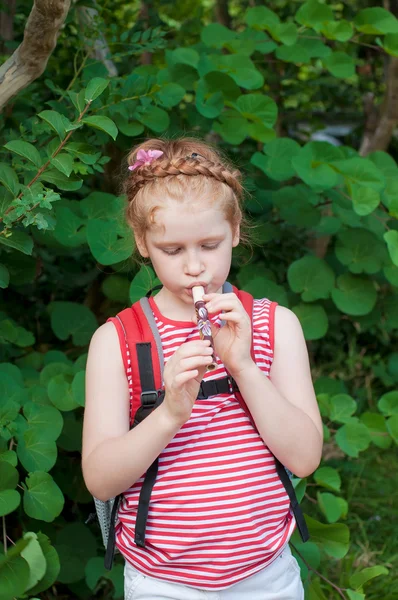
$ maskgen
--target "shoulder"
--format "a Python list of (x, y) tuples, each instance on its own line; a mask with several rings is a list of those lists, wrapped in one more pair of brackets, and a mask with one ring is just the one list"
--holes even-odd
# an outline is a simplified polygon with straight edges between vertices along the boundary
[(91, 339), (89, 349), (88, 362), (92, 363), (95, 362), (98, 366), (111, 364), (124, 366), (121, 358), (119, 338), (115, 325), (111, 322), (106, 322), (95, 331)]
[(274, 325), (275, 354), (282, 350), (286, 352), (286, 348), (294, 351), (302, 351), (307, 353), (306, 343), (302, 327), (299, 319), (293, 311), (283, 306), (277, 305), (275, 310)]

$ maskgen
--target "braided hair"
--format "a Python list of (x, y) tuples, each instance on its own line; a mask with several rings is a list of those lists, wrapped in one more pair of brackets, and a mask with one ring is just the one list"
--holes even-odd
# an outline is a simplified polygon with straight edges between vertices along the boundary
[[(154, 223), (156, 210), (164, 205), (164, 198), (184, 202), (194, 201), (191, 199), (203, 199), (223, 210), (233, 229), (245, 222), (241, 208), (244, 192), (241, 180), (241, 173), (223, 156), (209, 144), (196, 138), (183, 137), (175, 140), (159, 139), (150, 139), (132, 149), (127, 158), (127, 162), (133, 170), (129, 170), (124, 182), (123, 189), (127, 199), (126, 220), (136, 236), (144, 238), (146, 230)], [(137, 168), (131, 166), (137, 165), (137, 155), (140, 150), (149, 151), (162, 151), (162, 155), (151, 162), (142, 164)]]

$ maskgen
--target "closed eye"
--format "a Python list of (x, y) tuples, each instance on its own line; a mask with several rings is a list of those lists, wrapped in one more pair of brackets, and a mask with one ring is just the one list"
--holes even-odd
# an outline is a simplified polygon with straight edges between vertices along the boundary
[[(163, 252), (168, 255), (171, 256), (177, 255), (181, 250), (181, 248), (178, 248), (174, 250), (170, 250), (162, 249)], [(218, 248), (220, 244), (220, 242), (216, 243), (218, 244), (206, 245), (207, 244), (202, 245), (202, 248), (206, 250), (214, 250)]]

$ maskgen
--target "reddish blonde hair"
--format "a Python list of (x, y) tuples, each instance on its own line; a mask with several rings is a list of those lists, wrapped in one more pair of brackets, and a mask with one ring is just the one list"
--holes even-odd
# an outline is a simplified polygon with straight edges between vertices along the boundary
[(248, 226), (242, 211), (244, 191), (241, 181), (241, 173), (223, 156), (209, 144), (201, 140), (189, 137), (184, 137), (173, 140), (161, 139), (150, 139), (132, 149), (127, 158), (128, 165), (134, 165), (139, 150), (160, 150), (164, 154), (149, 165), (143, 165), (133, 171), (129, 171), (123, 187), (127, 199), (126, 218), (128, 224), (139, 239), (145, 240), (145, 233), (155, 222), (154, 217), (156, 210), (164, 205), (160, 199), (166, 196), (181, 203), (192, 198), (206, 198), (219, 206), (234, 231), (237, 226), (241, 225), (241, 242), (248, 243), (248, 237), (245, 230)]

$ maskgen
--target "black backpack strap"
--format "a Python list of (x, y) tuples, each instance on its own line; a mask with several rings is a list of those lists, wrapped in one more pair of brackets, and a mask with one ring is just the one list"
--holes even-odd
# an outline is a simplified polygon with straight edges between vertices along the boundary
[(104, 565), (107, 570), (111, 570), (113, 562), (115, 550), (115, 521), (122, 495), (115, 496), (114, 502), (112, 508), (109, 529), (108, 541), (104, 561)]
[(298, 502), (293, 485), (289, 476), (285, 468), (281, 462), (274, 456), (275, 464), (277, 471), (281, 481), (285, 488), (290, 500), (291, 508), (295, 518), (297, 527), (303, 542), (307, 542), (310, 537), (309, 533), (303, 513), (300, 505)]

